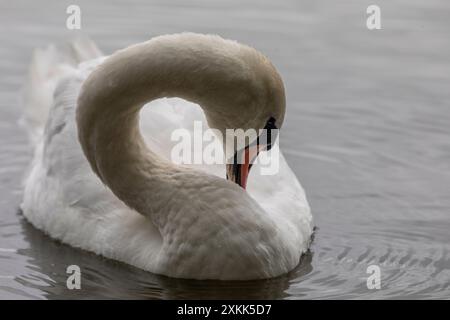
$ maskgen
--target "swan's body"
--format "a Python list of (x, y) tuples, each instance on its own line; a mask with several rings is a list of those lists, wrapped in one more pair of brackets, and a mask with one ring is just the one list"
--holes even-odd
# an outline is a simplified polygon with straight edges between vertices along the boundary
[[(48, 85), (54, 95), (44, 130), (37, 143), (33, 164), (27, 179), (22, 207), (24, 214), (33, 225), (65, 243), (160, 274), (175, 277), (201, 279), (257, 279), (277, 276), (292, 270), (299, 262), (301, 255), (307, 248), (312, 230), (312, 219), (304, 191), (281, 155), (279, 173), (273, 176), (251, 175), (246, 191), (224, 178), (225, 166), (198, 166), (194, 169), (175, 165), (166, 160), (174, 143), (169, 140), (171, 131), (180, 127), (191, 128), (193, 119), (203, 121), (203, 125), (222, 129), (232, 127), (257, 128), (267, 112), (275, 112), (280, 123), (284, 115), (284, 105), (271, 110), (269, 104), (275, 102), (284, 104), (284, 93), (271, 91), (281, 80), (265, 73), (276, 72), (263, 56), (251, 48), (213, 36), (182, 34), (155, 38), (147, 42), (123, 50), (106, 59), (100, 57), (73, 67), (50, 66), (61, 72), (47, 72), (31, 90), (45, 90), (45, 81), (53, 81), (57, 86)], [(157, 98), (180, 96), (201, 105), (203, 112), (196, 104), (181, 100), (156, 100), (140, 111), (140, 131), (138, 111), (146, 103)], [(244, 118), (241, 102), (258, 115)], [(256, 95), (239, 95), (239, 88), (262, 91)]]

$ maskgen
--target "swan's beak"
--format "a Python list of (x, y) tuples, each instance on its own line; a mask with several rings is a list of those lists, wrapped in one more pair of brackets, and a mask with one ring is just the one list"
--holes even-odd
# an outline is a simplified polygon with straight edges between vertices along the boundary
[[(258, 155), (261, 151), (268, 150), (266, 145), (253, 144), (255, 145), (248, 146), (244, 149), (236, 152), (232, 163), (226, 165), (226, 175), (227, 179), (236, 183), (244, 189), (246, 189), (247, 182), (250, 171), (254, 161)], [(240, 161), (237, 160), (240, 159)]]
[(266, 150), (269, 151), (272, 146), (272, 142), (275, 141), (278, 134), (275, 117), (270, 117), (267, 122), (264, 128), (265, 130), (255, 141), (241, 150), (237, 151), (234, 155), (232, 163), (228, 163), (226, 166), (226, 175), (227, 179), (236, 183), (244, 189), (246, 189), (247, 182), (249, 173), (252, 166), (259, 153)]

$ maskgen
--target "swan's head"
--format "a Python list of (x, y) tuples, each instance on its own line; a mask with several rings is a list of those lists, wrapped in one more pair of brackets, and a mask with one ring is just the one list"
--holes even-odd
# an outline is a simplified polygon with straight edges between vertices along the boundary
[[(211, 128), (219, 129), (224, 139), (224, 148), (227, 159), (227, 179), (235, 182), (245, 189), (250, 169), (259, 152), (270, 149), (276, 138), (278, 131), (282, 126), (285, 114), (285, 94), (283, 82), (275, 67), (263, 54), (248, 46), (217, 37), (212, 40), (217, 42), (214, 48), (216, 58), (202, 69), (202, 75), (209, 75), (201, 88), (203, 95), (201, 101), (208, 123)], [(245, 143), (238, 139), (244, 135)]]

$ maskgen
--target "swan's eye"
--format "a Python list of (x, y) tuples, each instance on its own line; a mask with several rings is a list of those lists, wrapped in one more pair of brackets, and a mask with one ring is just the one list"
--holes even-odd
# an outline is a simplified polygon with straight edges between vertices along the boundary
[(264, 129), (278, 129), (275, 124), (276, 120), (274, 117), (270, 117), (267, 121), (265, 126)]

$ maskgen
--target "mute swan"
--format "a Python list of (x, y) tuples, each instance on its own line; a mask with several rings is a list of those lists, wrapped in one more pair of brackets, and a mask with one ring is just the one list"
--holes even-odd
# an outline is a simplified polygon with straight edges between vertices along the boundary
[[(187, 126), (197, 118), (206, 126), (223, 131), (227, 128), (263, 128), (271, 117), (279, 129), (284, 119), (285, 105), (284, 87), (279, 75), (267, 58), (253, 48), (217, 36), (183, 33), (158, 37), (119, 51), (108, 57), (102, 57), (94, 45), (86, 40), (73, 44), (71, 61), (52, 48), (36, 53), (31, 69), (31, 78), (27, 96), (27, 118), (36, 145), (34, 160), (26, 179), (22, 209), (25, 217), (37, 228), (67, 244), (156, 273), (172, 277), (198, 279), (242, 280), (276, 277), (290, 271), (299, 263), (301, 255), (307, 249), (312, 231), (312, 217), (303, 189), (281, 154), (279, 173), (269, 176), (251, 174), (246, 190), (225, 178), (225, 166), (199, 166), (195, 168), (175, 165), (167, 159), (170, 130)], [(182, 99), (158, 99), (177, 96)]]

